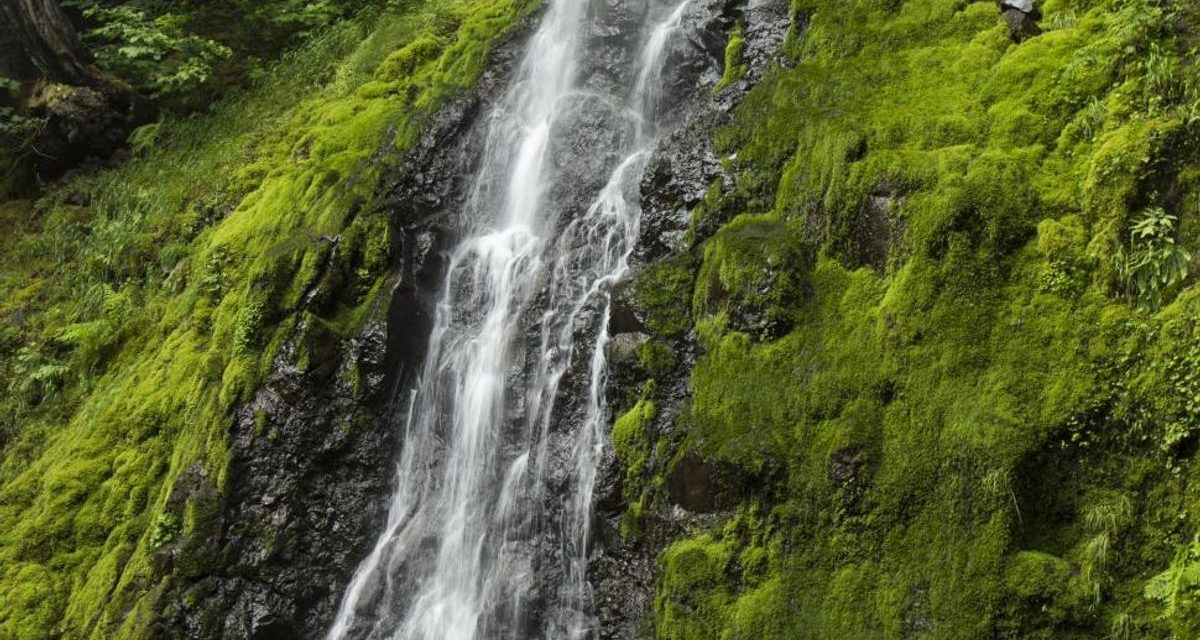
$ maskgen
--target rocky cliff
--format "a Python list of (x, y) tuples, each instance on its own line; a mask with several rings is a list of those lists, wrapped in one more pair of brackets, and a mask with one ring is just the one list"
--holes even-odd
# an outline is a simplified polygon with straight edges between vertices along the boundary
[[(1200, 350), (1192, 252), (1200, 244), (1196, 61), (1200, 16), (1188, 3), (1153, 0), (1049, 0), (1044, 3), (947, 0), (691, 0), (663, 82), (671, 125), (641, 181), (642, 224), (630, 279), (618, 288), (609, 323), (611, 443), (597, 492), (590, 573), (599, 638), (1190, 638), (1196, 634), (1200, 511), (1193, 477), (1200, 422)], [(535, 2), (463, 2), (449, 10), (420, 2), (383, 21), (333, 32), (259, 91), (197, 121), (165, 125), (160, 148), (125, 164), (67, 178), (39, 200), (0, 203), (0, 252), (0, 410), (0, 638), (310, 638), (322, 637), (347, 582), (381, 525), (400, 441), (398, 423), (423, 350), (464, 186), (480, 153), (480, 113), (497, 101), (537, 14)], [(589, 83), (621, 84), (620, 30), (590, 33)], [(646, 2), (609, 0), (607, 26), (640, 20)], [(596, 126), (579, 128), (577, 163), (561, 168), (585, 180)], [(566, 408), (585, 371), (562, 384)], [(602, 108), (578, 118), (603, 125)]]

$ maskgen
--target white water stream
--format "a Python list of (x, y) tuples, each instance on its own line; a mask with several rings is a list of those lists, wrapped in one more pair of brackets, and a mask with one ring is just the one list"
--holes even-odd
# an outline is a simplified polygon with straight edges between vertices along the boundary
[[(504, 99), (489, 116), (484, 155), (464, 216), (469, 222), (464, 237), (452, 253), (420, 381), (408, 404), (396, 485), (384, 531), (348, 586), (327, 639), (477, 640), (587, 638), (595, 632), (586, 573), (593, 487), (609, 418), (604, 405), (608, 306), (611, 288), (624, 274), (639, 227), (638, 184), (656, 134), (661, 72), (671, 36), (678, 31), (684, 5), (645, 32), (628, 94), (598, 97), (627, 106), (623, 116), (634, 133), (617, 150), (622, 157), (587, 211), (558, 211), (546, 201), (557, 174), (550, 154), (557, 136), (569, 133), (557, 125), (566, 104), (581, 94), (579, 67), (593, 0), (553, 0)], [(565, 377), (586, 366), (586, 397), (571, 405), (569, 429), (563, 429), (560, 392)]]

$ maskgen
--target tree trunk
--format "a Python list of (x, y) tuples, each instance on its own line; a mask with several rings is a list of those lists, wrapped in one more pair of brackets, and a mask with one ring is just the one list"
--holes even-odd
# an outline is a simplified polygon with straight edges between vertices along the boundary
[(17, 136), (9, 135), (0, 139), (0, 182), (14, 182), (4, 176), (24, 174), (29, 185), (35, 172), (44, 178), (56, 176), (88, 157), (104, 157), (121, 147), (134, 120), (136, 96), (128, 86), (104, 74), (92, 64), (92, 59), (81, 43), (73, 25), (56, 0), (0, 0), (0, 77), (18, 82), (18, 91), (0, 89), (0, 107), (8, 107), (21, 116), (40, 123), (35, 129)]
[(0, 75), (24, 82), (44, 80), (78, 86), (94, 84), (96, 77), (88, 63), (89, 59), (79, 40), (74, 28), (56, 0), (0, 0)]

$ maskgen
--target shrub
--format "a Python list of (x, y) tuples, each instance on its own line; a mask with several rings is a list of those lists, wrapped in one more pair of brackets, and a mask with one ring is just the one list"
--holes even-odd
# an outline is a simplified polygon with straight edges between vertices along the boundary
[(217, 63), (232, 56), (232, 50), (218, 42), (191, 34), (183, 29), (187, 19), (177, 14), (165, 14), (152, 18), (130, 5), (107, 6), (92, 4), (83, 8), (83, 16), (99, 25), (86, 33), (85, 39), (91, 46), (99, 65), (152, 97), (165, 100), (178, 99), (203, 87), (213, 78)]

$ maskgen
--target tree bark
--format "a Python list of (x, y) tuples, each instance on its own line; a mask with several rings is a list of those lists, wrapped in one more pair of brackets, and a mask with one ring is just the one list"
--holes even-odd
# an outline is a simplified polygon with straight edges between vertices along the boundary
[[(27, 175), (40, 174), (43, 178), (56, 176), (88, 157), (105, 157), (122, 146), (135, 117), (136, 96), (129, 87), (99, 70), (82, 44), (73, 25), (56, 0), (0, 0), (0, 77), (17, 81), (18, 91), (0, 90), (0, 106), (14, 109), (20, 115), (40, 121), (40, 126), (28, 136), (0, 139), (0, 165), (7, 162), (23, 170)], [(0, 179), (8, 172), (0, 166)]]
[(24, 82), (44, 80), (78, 86), (93, 84), (96, 78), (89, 64), (89, 57), (81, 45), (74, 27), (56, 0), (0, 0), (0, 75)]

